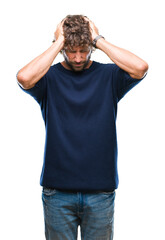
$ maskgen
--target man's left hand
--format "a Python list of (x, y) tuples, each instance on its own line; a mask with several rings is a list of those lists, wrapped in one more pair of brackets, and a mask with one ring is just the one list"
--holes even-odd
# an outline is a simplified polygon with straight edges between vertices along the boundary
[(92, 37), (92, 42), (99, 34), (99, 33), (98, 29), (92, 21), (87, 18), (85, 18), (89, 23), (91, 33)]

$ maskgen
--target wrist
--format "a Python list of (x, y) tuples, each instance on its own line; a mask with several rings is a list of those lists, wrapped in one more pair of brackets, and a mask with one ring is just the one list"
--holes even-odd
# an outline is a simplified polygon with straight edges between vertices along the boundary
[(63, 36), (59, 36), (57, 40), (53, 41), (53, 45), (54, 44), (60, 48), (60, 50), (62, 50), (64, 46), (64, 37)]
[(102, 35), (98, 35), (94, 37), (96, 38), (93, 39), (93, 43), (92, 41), (94, 47), (97, 48), (97, 42), (101, 39), (105, 39)]

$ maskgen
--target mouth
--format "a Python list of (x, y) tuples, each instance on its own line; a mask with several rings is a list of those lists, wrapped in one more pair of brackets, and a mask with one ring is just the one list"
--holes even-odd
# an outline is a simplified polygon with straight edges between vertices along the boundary
[(83, 64), (81, 63), (74, 63), (74, 66), (79, 67), (83, 66)]
[(72, 70), (77, 71), (82, 71), (84, 69), (85, 63), (86, 62), (82, 62), (82, 61), (78, 63), (76, 62), (69, 62), (70, 64), (71, 69), (72, 67)]

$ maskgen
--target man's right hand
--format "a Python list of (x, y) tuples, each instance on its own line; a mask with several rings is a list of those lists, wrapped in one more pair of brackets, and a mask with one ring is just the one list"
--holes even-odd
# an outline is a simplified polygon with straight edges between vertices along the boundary
[(65, 41), (63, 28), (63, 24), (65, 20), (64, 18), (57, 26), (56, 30), (54, 34), (54, 39), (55, 41), (59, 41), (63, 43), (63, 47), (64, 45), (64, 41)]
[(54, 34), (55, 38), (56, 41), (52, 44), (50, 48), (49, 48), (44, 52), (22, 68), (18, 73), (17, 75), (17, 79), (20, 85), (25, 89), (29, 89), (35, 86), (35, 85), (47, 72), (51, 66), (54, 60), (60, 51), (63, 49), (64, 45), (64, 40), (63, 25), (65, 18), (62, 22), (57, 25), (57, 28)]

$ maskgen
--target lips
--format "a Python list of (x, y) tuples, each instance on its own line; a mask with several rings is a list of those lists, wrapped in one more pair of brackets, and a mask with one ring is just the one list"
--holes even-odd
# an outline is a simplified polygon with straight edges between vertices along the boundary
[(78, 71), (79, 71), (83, 70), (84, 66), (84, 62), (80, 62), (78, 63), (74, 62), (70, 62), (70, 63), (72, 66), (73, 70)]
[(78, 66), (82, 66), (83, 64), (82, 63), (76, 64), (76, 63), (73, 65)]

